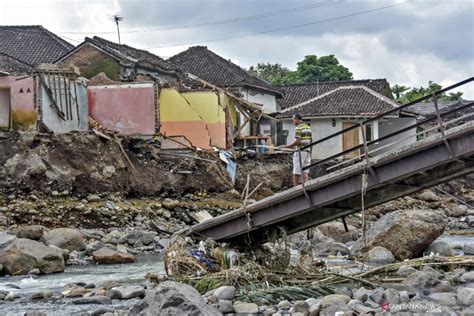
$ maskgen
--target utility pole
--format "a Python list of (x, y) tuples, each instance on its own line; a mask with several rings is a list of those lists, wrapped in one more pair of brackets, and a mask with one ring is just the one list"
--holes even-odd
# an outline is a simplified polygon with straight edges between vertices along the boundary
[(119, 22), (123, 20), (123, 17), (119, 15), (114, 15), (113, 18), (117, 26), (118, 40), (119, 44), (121, 44), (120, 34), (119, 23)]

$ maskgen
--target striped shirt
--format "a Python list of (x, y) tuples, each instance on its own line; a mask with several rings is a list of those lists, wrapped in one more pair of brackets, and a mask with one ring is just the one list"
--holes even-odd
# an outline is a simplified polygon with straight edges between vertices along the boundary
[(295, 132), (295, 137), (296, 139), (300, 139), (300, 144), (299, 142), (298, 148), (301, 148), (305, 146), (310, 144), (312, 141), (312, 131), (310, 127), (310, 126), (305, 123), (302, 122), (296, 127)]

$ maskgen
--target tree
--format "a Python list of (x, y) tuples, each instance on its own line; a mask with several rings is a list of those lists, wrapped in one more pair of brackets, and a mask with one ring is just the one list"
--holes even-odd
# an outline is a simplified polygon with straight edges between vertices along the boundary
[(322, 56), (318, 58), (316, 55), (308, 55), (301, 61), (297, 63), (297, 68), (294, 72), (278, 63), (274, 64), (266, 63), (258, 63), (257, 66), (252, 66), (249, 68), (249, 72), (274, 84), (283, 84), (330, 81), (347, 80), (353, 79), (351, 71), (340, 63), (334, 55)]
[(308, 55), (301, 61), (297, 63), (297, 69), (296, 71), (298, 76), (302, 82), (332, 81), (349, 80), (353, 80), (353, 75), (346, 66), (341, 65), (337, 59), (334, 55), (322, 56), (318, 58), (316, 55)]
[[(428, 95), (432, 95), (433, 93), (442, 89), (442, 86), (432, 81), (428, 81), (428, 87), (410, 88), (404, 86), (396, 85), (392, 86), (392, 92), (395, 96), (396, 100), (403, 104), (411, 102)], [(463, 93), (461, 92), (452, 92), (447, 95), (445, 93), (437, 94), (438, 99), (441, 100), (454, 101), (461, 100)]]
[(248, 69), (250, 73), (268, 81), (274, 84), (278, 84), (295, 83), (297, 80), (297, 78), (294, 78), (294, 72), (278, 63), (274, 64), (266, 63), (258, 63), (257, 66), (252, 66)]

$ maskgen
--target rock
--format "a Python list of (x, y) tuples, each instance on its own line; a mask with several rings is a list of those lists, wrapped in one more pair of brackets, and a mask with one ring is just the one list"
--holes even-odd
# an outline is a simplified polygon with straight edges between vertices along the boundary
[(283, 300), (278, 303), (277, 308), (280, 310), (289, 310), (292, 306), (292, 304), (287, 300)]
[(155, 235), (151, 232), (136, 230), (133, 231), (124, 236), (124, 238), (130, 246), (134, 246), (137, 242), (141, 242), (142, 246), (151, 244), (154, 240)]
[(332, 294), (339, 294), (348, 295), (346, 296), (352, 297), (353, 294), (351, 289), (347, 287), (341, 286), (339, 286), (334, 289), (334, 293)]
[(321, 308), (320, 315), (338, 315), (350, 316), (354, 315), (350, 307), (343, 301), (334, 301), (329, 305), (325, 307)]
[(434, 286), (439, 283), (439, 281), (438, 277), (432, 274), (425, 272), (421, 271), (417, 271), (409, 275), (403, 282), (403, 284), (423, 289)]
[(463, 246), (463, 248), (462, 248), (465, 255), (474, 255), (474, 242), (466, 242)]
[(309, 312), (309, 305), (307, 302), (300, 300), (294, 302), (293, 309), (294, 313), (302, 313), (303, 315), (307, 315)]
[(474, 271), (472, 271), (464, 273), (461, 277), (462, 280), (466, 282), (474, 282)]
[(439, 240), (437, 240), (430, 244), (426, 250), (425, 249), (425, 253), (431, 254), (430, 253), (438, 254), (442, 256), (453, 256), (454, 254), (450, 244), (445, 241)]
[(338, 242), (345, 243), (357, 240), (360, 236), (360, 230), (351, 225), (348, 225), (348, 231), (346, 232), (345, 228), (342, 222), (331, 222), (323, 224), (318, 226), (318, 230), (324, 235), (333, 239)]
[(340, 294), (330, 294), (332, 295), (328, 295), (322, 298), (321, 303), (322, 307), (324, 308), (331, 305), (335, 302), (339, 301), (344, 303), (345, 304), (350, 303), (348, 302), (352, 299), (349, 296)]
[(321, 312), (322, 307), (320, 303), (313, 303), (315, 304), (310, 304), (309, 309), (309, 316), (316, 316), (320, 315), (320, 310)]
[(98, 196), (99, 195), (93, 194), (87, 196), (87, 201), (90, 202), (98, 202), (102, 199)]
[(119, 287), (120, 285), (117, 281), (111, 280), (106, 280), (103, 284), (103, 286), (101, 286), (107, 290), (111, 289), (115, 287)]
[(368, 298), (372, 291), (363, 287), (360, 288), (353, 292), (353, 298), (362, 302), (365, 302)]
[(358, 254), (364, 253), (376, 246), (381, 246), (391, 251), (395, 258), (399, 260), (416, 257), (420, 255), (431, 243), (443, 233), (445, 228), (444, 215), (437, 211), (427, 210), (405, 210), (388, 213), (381, 217), (369, 230), (367, 234), (367, 246), (365, 246), (364, 240), (360, 239), (355, 242), (352, 248), (353, 253)]
[(15, 235), (10, 234), (1, 232), (0, 235), (0, 252), (2, 248), (6, 248), (8, 246), (14, 241), (17, 239)]
[(380, 246), (376, 246), (368, 251), (365, 255), (364, 258), (369, 264), (386, 264), (395, 262), (395, 259), (393, 255), (389, 250), (385, 248)]
[(216, 315), (221, 315), (217, 309), (211, 306), (206, 304), (206, 302), (196, 290), (191, 286), (170, 281), (167, 281), (160, 284), (152, 290), (148, 291), (144, 299), (133, 306), (129, 311), (131, 315), (139, 315), (139, 314), (152, 316), (165, 315), (206, 315), (211, 316)]
[(137, 297), (141, 298), (145, 297), (145, 290), (143, 287), (136, 285), (130, 285), (128, 286), (124, 286), (114, 287), (112, 290), (116, 291), (120, 293), (120, 298), (123, 299), (129, 299)]
[(380, 305), (381, 304), (382, 304), (384, 297), (384, 289), (380, 287), (379, 287), (375, 289), (369, 294), (369, 299), (370, 299), (374, 302)]
[(470, 216), (466, 216), (466, 221), (469, 227), (474, 227), (474, 215), (468, 215)]
[(37, 268), (35, 268), (31, 270), (28, 272), (28, 275), (38, 275), (42, 272)]
[(458, 304), (468, 306), (473, 304), (474, 300), (474, 288), (462, 287), (464, 288), (458, 288), (457, 291), (457, 300)]
[(106, 305), (110, 305), (111, 303), (111, 299), (105, 296), (92, 296), (94, 297), (79, 298), (72, 301), (73, 304), (80, 305), (89, 304)]
[(455, 293), (445, 292), (442, 292), (438, 293), (433, 293), (428, 296), (429, 299), (435, 302), (440, 305), (453, 306), (457, 305), (456, 304), (456, 295)]
[(12, 230), (12, 233), (16, 235), (19, 238), (23, 238), (35, 240), (40, 240), (43, 234), (46, 229), (47, 228), (41, 225), (30, 225), (28, 226), (20, 226)]
[(70, 251), (76, 250), (77, 251), (81, 251), (86, 248), (86, 244), (83, 237), (82, 233), (78, 230), (70, 228), (57, 228), (44, 233), (41, 239), (46, 245), (54, 245), (60, 248), (66, 249)]
[(34, 311), (29, 311), (24, 314), (24, 316), (47, 316), (47, 314), (46, 313), (41, 311), (36, 310)]
[(465, 216), (467, 213), (468, 208), (464, 205), (458, 205), (453, 208), (449, 208), (444, 210), (446, 216), (453, 217), (458, 217)]
[(99, 263), (100, 264), (114, 264), (131, 263), (135, 261), (135, 257), (132, 255), (126, 253), (122, 253), (114, 250), (108, 247), (103, 247), (98, 250), (93, 252), (92, 255), (95, 261)]
[(470, 305), (472, 306), (466, 308), (462, 310), (460, 315), (463, 316), (470, 316), (474, 315), (474, 305)]
[(433, 191), (429, 190), (425, 190), (422, 194), (418, 195), (418, 199), (422, 200), (426, 202), (435, 202), (439, 201), (439, 198)]
[(170, 210), (172, 210), (176, 208), (179, 204), (179, 202), (175, 200), (173, 200), (169, 198), (165, 198), (162, 202), (162, 206), (167, 209)]
[(411, 266), (401, 265), (397, 271), (396, 274), (400, 276), (407, 276), (413, 273), (419, 271)]
[(114, 314), (116, 311), (116, 309), (112, 307), (101, 307), (103, 308), (99, 308), (91, 312), (90, 316), (97, 316), (101, 315), (108, 314), (115, 316)]
[(410, 296), (408, 292), (403, 290), (399, 292), (400, 298), (400, 303), (406, 303), (410, 301)]
[[(6, 244), (6, 247), (0, 247), (0, 262), (3, 266), (3, 272), (12, 275), (17, 275), (26, 274), (30, 271), (36, 268), (40, 270), (41, 274), (44, 274), (64, 271), (65, 263), (62, 252), (58, 249), (46, 246), (40, 242), (28, 239), (13, 237), (13, 240), (9, 237), (0, 237), (0, 244)], [(9, 244), (5, 241), (9, 240)]]
[(257, 314), (259, 313), (259, 309), (257, 304), (252, 303), (236, 302), (234, 304), (233, 303), (234, 313), (239, 314), (245, 314), (243, 315), (250, 314)]
[(376, 310), (372, 308), (364, 305), (363, 303), (357, 300), (353, 299), (354, 300), (350, 300), (348, 304), (348, 307), (360, 314), (373, 314), (375, 311)]
[(232, 300), (235, 298), (236, 288), (233, 286), (221, 286), (214, 291), (214, 295), (220, 300)]
[(227, 314), (235, 312), (234, 311), (232, 301), (228, 300), (219, 300), (217, 310), (223, 314)]
[(90, 256), (93, 252), (98, 250), (104, 247), (105, 245), (103, 242), (99, 241), (95, 241), (88, 244), (87, 245), (85, 249), (85, 253)]
[(313, 254), (317, 256), (324, 256), (341, 254), (342, 255), (346, 255), (350, 253), (350, 252), (346, 245), (342, 243), (337, 242), (330, 238), (325, 236), (321, 232), (316, 231), (311, 243), (313, 247)]

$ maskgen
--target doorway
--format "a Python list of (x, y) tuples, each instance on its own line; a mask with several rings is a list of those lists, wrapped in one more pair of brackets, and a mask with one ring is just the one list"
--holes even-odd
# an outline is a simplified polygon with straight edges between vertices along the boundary
[(0, 88), (0, 128), (10, 128), (11, 116), (11, 106), (10, 89), (8, 88)]
[[(359, 145), (360, 144), (359, 139), (359, 128), (355, 128), (349, 131), (348, 131), (343, 134), (343, 150), (346, 150), (354, 147)], [(345, 155), (344, 156), (345, 159), (348, 159), (356, 157), (359, 155), (359, 150), (355, 150)], [(345, 129), (353, 126), (357, 124), (354, 123), (346, 122), (343, 122), (343, 129)]]

